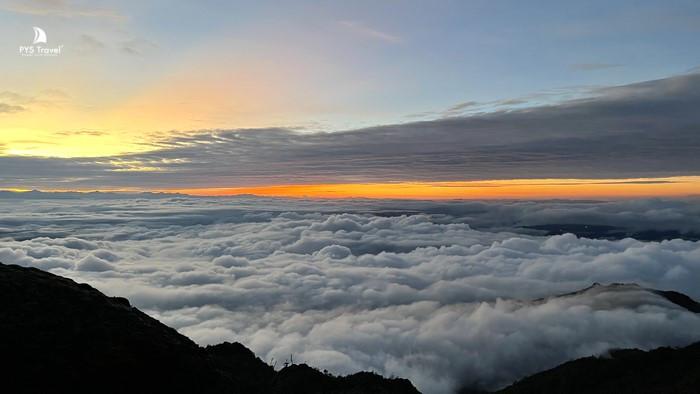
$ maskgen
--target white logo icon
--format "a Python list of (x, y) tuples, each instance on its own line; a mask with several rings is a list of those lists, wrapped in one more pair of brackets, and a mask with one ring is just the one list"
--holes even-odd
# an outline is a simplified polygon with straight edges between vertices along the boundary
[(47, 46), (47, 34), (41, 27), (33, 27), (34, 37), (32, 45), (21, 45), (18, 49), (21, 56), (57, 56), (62, 55), (63, 45), (59, 45), (54, 47)]
[(46, 32), (42, 29), (38, 27), (33, 27), (34, 31), (34, 39), (32, 44), (44, 43), (45, 45), (47, 42), (47, 37)]

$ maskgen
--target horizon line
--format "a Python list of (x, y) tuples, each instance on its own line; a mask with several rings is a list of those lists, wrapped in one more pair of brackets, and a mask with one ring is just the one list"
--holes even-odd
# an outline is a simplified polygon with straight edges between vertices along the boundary
[(676, 176), (678, 177), (640, 178), (603, 178), (599, 179), (559, 178), (504, 179), (469, 181), (441, 181), (433, 182), (419, 181), (295, 184), (283, 184), (225, 187), (161, 188), (145, 189), (124, 188), (106, 189), (63, 189), (11, 188), (0, 190), (4, 192), (26, 193), (30, 192), (53, 193), (68, 193), (161, 194), (165, 195), (169, 194), (196, 197), (225, 197), (244, 196), (288, 198), (339, 199), (396, 199), (419, 200), (496, 200), (547, 199), (582, 199), (590, 198), (605, 199), (671, 197), (679, 198), (700, 195), (700, 176)]

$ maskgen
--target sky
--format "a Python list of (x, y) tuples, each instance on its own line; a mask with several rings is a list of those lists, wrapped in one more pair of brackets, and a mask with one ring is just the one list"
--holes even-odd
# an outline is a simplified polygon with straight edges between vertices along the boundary
[[(381, 1), (152, 1), (0, 0), (0, 262), (40, 268), (87, 283), (110, 295), (127, 297), (133, 304), (201, 344), (240, 340), (266, 361), (293, 358), (343, 374), (365, 369), (408, 378), (428, 394), (450, 393), (459, 388), (494, 388), (576, 357), (603, 354), (608, 348), (683, 345), (700, 339), (700, 318), (646, 289), (676, 290), (700, 298), (700, 218), (700, 3), (696, 1), (495, 1), (491, 0)], [(616, 290), (598, 289), (563, 298), (556, 295), (590, 287), (593, 282), (640, 284)], [(47, 42), (35, 43), (37, 28), (46, 33)], [(39, 56), (41, 50), (57, 50), (56, 56)], [(192, 194), (150, 194), (143, 191)]]
[[(700, 194), (698, 115), (700, 8), (698, 1), (536, 2), (506, 1), (330, 1), (248, 2), (1, 0), (0, 9), (0, 188), (18, 190), (156, 190), (210, 195), (238, 193), (331, 197), (486, 198), (493, 197), (670, 196)], [(35, 26), (47, 33), (49, 48), (62, 46), (59, 56), (21, 56), (19, 47), (32, 45)]]

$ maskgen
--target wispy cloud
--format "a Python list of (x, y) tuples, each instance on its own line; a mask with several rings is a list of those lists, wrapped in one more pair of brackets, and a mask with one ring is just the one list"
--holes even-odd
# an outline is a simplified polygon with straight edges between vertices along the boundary
[(592, 71), (624, 67), (620, 64), (604, 63), (577, 63), (572, 65), (571, 63), (570, 68), (574, 70), (585, 71)]
[(17, 105), (12, 105), (0, 102), (0, 114), (5, 113), (12, 113), (24, 111), (25, 109), (24, 107)]
[(127, 54), (137, 56), (141, 56), (153, 49), (158, 48), (157, 44), (149, 40), (145, 39), (136, 38), (121, 43), (120, 47), (122, 51)]
[(361, 22), (357, 21), (352, 21), (347, 20), (343, 21), (338, 21), (339, 25), (355, 34), (381, 41), (394, 44), (399, 43), (403, 41), (401, 37), (376, 29), (368, 26)]
[(0, 8), (4, 9), (8, 11), (33, 15), (41, 15), (65, 17), (95, 17), (113, 19), (117, 20), (124, 19), (124, 16), (115, 10), (106, 8), (99, 8), (88, 5), (89, 3), (84, 4), (80, 2), (64, 0), (32, 0), (14, 1), (10, 0), (4, 4), (0, 4)]
[(57, 89), (46, 89), (35, 94), (23, 94), (11, 91), (0, 91), (0, 113), (4, 112), (6, 113), (19, 112), (32, 109), (38, 107), (55, 107), (63, 105), (70, 99), (69, 95), (62, 91)]
[(54, 135), (61, 136), (78, 136), (76, 135), (85, 136), (101, 136), (106, 135), (106, 132), (97, 130), (62, 130), (64, 131), (59, 131), (54, 133)]
[(475, 101), (468, 101), (456, 104), (444, 111), (445, 116), (457, 115), (462, 114), (465, 110), (481, 106), (482, 103)]
[(97, 52), (105, 48), (106, 44), (100, 40), (93, 36), (88, 34), (80, 34), (79, 41), (77, 49), (80, 53), (88, 54)]
[(428, 119), (436, 117), (455, 117), (481, 115), (501, 111), (519, 109), (549, 105), (557, 105), (571, 100), (595, 96), (598, 92), (599, 86), (581, 85), (549, 89), (529, 94), (523, 96), (500, 99), (488, 101), (467, 101), (456, 104), (442, 111), (430, 111), (412, 115), (408, 117), (420, 117)]

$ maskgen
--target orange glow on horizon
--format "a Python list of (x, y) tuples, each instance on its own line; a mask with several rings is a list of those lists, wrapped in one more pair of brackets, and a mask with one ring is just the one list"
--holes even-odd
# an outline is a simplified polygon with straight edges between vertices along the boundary
[(647, 197), (677, 197), (700, 195), (700, 176), (686, 176), (684, 177), (624, 179), (530, 179), (473, 181), (371, 183), (314, 184), (299, 184), (220, 188), (175, 189), (162, 191), (177, 192), (200, 196), (219, 196), (248, 194), (271, 197), (316, 198), (379, 198), (402, 199), (526, 199), (563, 198), (624, 198)]

